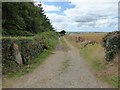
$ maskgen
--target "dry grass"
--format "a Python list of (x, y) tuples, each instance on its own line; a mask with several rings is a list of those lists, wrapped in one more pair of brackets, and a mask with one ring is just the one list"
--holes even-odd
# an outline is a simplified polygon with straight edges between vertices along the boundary
[[(105, 53), (104, 49), (101, 44), (102, 40), (102, 38), (107, 34), (105, 33), (84, 33), (80, 34), (73, 34), (65, 36), (71, 43), (79, 49), (80, 53), (83, 57), (88, 63), (96, 76), (101, 79), (112, 85), (114, 87), (118, 87), (118, 81), (117, 83), (118, 79), (117, 77), (118, 75), (118, 63), (117, 59), (113, 59), (115, 60), (111, 62), (106, 62), (105, 59)], [(93, 45), (89, 44), (88, 46), (84, 47), (83, 48), (83, 44), (80, 43), (82, 42), (76, 43), (76, 37), (80, 37), (79, 36), (83, 38), (85, 39), (83, 40), (91, 40), (91, 41), (93, 40), (99, 43), (100, 44), (95, 44)]]
[(65, 37), (67, 37), (71, 40), (75, 41), (76, 39), (76, 37), (80, 37), (86, 40), (97, 41), (95, 42), (101, 43), (102, 42), (102, 38), (108, 33), (82, 33), (78, 34), (72, 34)]

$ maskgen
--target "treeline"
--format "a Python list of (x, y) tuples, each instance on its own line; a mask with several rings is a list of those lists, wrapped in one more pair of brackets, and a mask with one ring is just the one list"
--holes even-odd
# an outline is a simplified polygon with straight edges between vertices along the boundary
[(45, 14), (41, 4), (40, 4), (37, 6), (35, 6), (33, 2), (3, 2), (2, 5), (2, 35), (5, 36), (27, 36), (34, 35), (40, 32), (50, 31), (54, 31), (54, 30), (49, 20)]

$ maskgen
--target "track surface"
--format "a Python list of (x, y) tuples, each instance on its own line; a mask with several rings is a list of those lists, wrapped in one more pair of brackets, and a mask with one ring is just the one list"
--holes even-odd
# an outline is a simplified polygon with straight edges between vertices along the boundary
[(32, 72), (21, 77), (16, 79), (16, 80), (11, 81), (11, 84), (6, 87), (13, 88), (109, 88), (110, 86), (104, 83), (97, 79), (94, 75), (90, 70), (87, 64), (81, 57), (78, 50), (73, 46), (65, 39), (64, 39), (67, 44), (68, 50), (67, 48), (67, 52), (60, 41), (55, 51), (39, 66)]

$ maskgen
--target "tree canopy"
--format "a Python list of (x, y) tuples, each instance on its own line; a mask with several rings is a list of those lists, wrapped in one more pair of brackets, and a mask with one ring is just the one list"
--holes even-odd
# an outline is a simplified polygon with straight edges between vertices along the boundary
[(54, 30), (50, 22), (50, 21), (45, 14), (41, 4), (40, 4), (37, 6), (35, 6), (33, 2), (3, 2), (2, 5), (2, 33), (3, 35), (18, 36), (27, 36), (36, 34), (42, 32), (48, 31), (52, 31)]

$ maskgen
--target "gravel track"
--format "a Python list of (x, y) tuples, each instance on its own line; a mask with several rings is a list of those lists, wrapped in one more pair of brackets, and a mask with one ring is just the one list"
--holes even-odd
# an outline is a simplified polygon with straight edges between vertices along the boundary
[(94, 76), (94, 75), (90, 70), (87, 64), (81, 57), (78, 50), (73, 46), (65, 39), (64, 39), (67, 44), (68, 48), (68, 49), (66, 52), (64, 49), (61, 42), (60, 41), (55, 51), (39, 66), (32, 72), (23, 76), (20, 77), (15, 80), (11, 81), (13, 83), (7, 86), (7, 87), (12, 88), (110, 88), (110, 86), (102, 82)]

